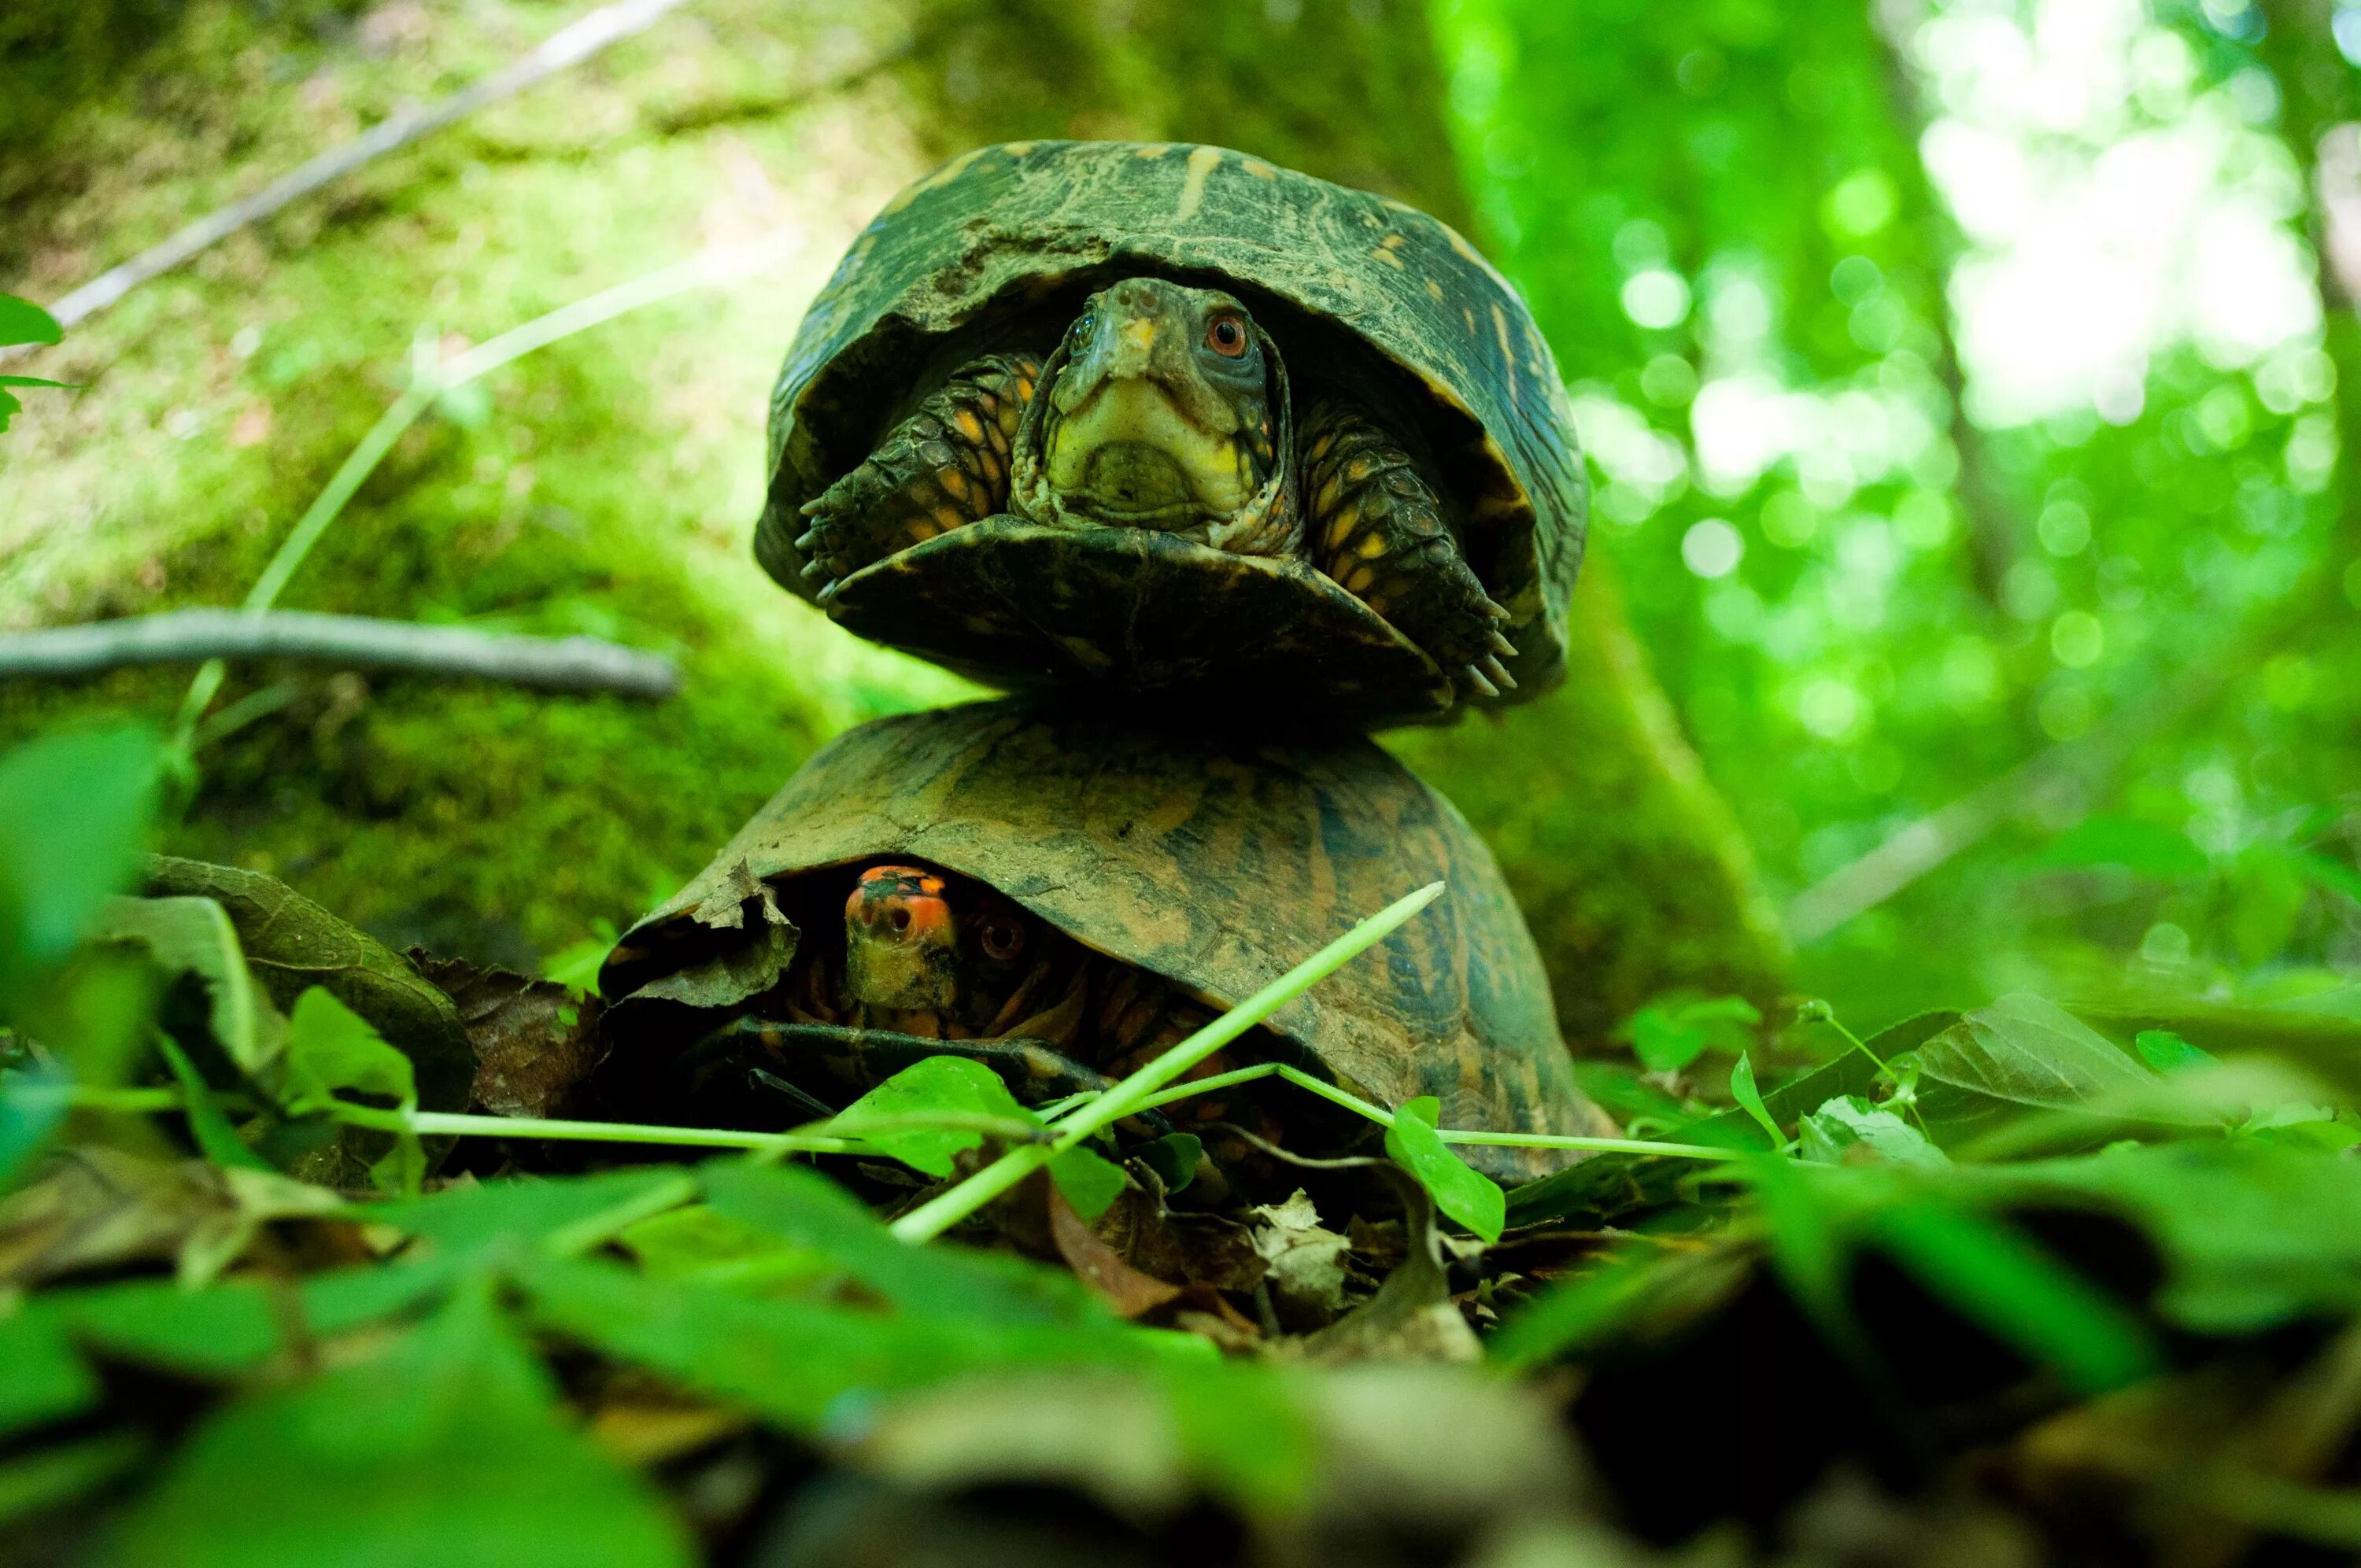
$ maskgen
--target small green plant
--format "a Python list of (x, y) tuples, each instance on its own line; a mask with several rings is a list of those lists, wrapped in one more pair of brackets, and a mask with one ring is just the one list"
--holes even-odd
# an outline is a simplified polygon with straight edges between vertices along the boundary
[[(50, 345), (61, 342), (62, 329), (53, 317), (38, 304), (0, 292), (0, 348), (26, 345)], [(8, 389), (20, 387), (76, 389), (73, 384), (38, 378), (0, 374), (0, 433), (7, 431), (12, 417), (22, 410), (22, 401)]]

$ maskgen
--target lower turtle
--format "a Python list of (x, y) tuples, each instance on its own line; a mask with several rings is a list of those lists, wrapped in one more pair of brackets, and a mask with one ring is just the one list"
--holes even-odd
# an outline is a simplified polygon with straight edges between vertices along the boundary
[[(1279, 1059), (1386, 1107), (1433, 1094), (1444, 1126), (1488, 1132), (1600, 1135), (1613, 1125), (1576, 1087), (1538, 952), (1488, 850), (1452, 806), (1365, 738), (1336, 740), (1157, 726), (1019, 698), (880, 720), (841, 735), (814, 756), (689, 885), (624, 934), (601, 970), (611, 1040), (607, 1081), (630, 1112), (658, 1120), (689, 1112), (777, 1124), (824, 1113), (920, 1055), (950, 1051), (992, 1065), (1028, 1103), (1097, 1087), (1138, 1067), (1403, 894), (1440, 879), (1448, 894), (1199, 1070)], [(1564, 1151), (1471, 1144), (1465, 1157), (1502, 1181), (1528, 1180), (1569, 1163)], [(1322, 1154), (1286, 1129), (1327, 1126), (1322, 1102), (1294, 1089), (1258, 1096), (1293, 1153)], [(1210, 1095), (1170, 1107), (1175, 1122), (1224, 1113)]]

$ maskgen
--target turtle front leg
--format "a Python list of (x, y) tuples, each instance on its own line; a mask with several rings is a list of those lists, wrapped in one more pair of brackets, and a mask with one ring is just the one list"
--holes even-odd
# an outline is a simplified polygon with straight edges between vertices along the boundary
[(1500, 629), (1509, 613), (1488, 595), (1443, 513), (1440, 499), (1404, 450), (1358, 406), (1333, 396), (1314, 403), (1302, 422), (1301, 444), (1306, 531), (1315, 565), (1403, 632), (1469, 693), (1492, 697), (1516, 684), (1501, 660), (1517, 651)]
[(961, 367), (908, 418), (890, 431), (868, 458), (801, 509), (811, 526), (795, 542), (820, 603), (827, 604), (842, 580), (863, 567), (935, 535), (1007, 510), (1009, 457), (1018, 422), (1038, 384), (1040, 362), (1030, 356), (987, 356)]

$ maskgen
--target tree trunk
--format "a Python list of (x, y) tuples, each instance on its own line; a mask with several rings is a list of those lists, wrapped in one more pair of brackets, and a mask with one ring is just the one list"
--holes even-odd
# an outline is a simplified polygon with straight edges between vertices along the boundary
[[(1574, 652), (1566, 689), (1500, 719), (1394, 737), (1396, 747), (1459, 805), (1499, 853), (1542, 944), (1568, 1037), (1579, 1048), (1598, 1048), (1616, 1024), (1655, 993), (1684, 986), (1768, 999), (1778, 992), (1784, 959), (1773, 917), (1753, 884), (1747, 845), (1704, 775), (1626, 623), (1609, 583), (1595, 560), (1574, 600)], [(921, 8), (927, 47), (908, 68), (910, 89), (935, 119), (918, 129), (944, 157), (979, 142), (1054, 137), (1188, 140), (1228, 145), (1333, 180), (1399, 196), (1466, 230), (1472, 215), (1442, 116), (1443, 87), (1419, 0), (1311, 0), (1211, 5), (1193, 0), (934, 0)]]

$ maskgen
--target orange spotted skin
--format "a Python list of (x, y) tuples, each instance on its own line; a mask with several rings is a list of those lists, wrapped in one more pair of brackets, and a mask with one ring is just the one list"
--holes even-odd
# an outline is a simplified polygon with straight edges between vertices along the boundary
[(1007, 509), (1013, 443), (1025, 411), (1034, 398), (1040, 374), (1040, 359), (1030, 355), (994, 355), (961, 367), (857, 467), (801, 509), (807, 526), (796, 544), (805, 560), (804, 576), (818, 587), (818, 602), (828, 603), (837, 584), (859, 567)]
[(1499, 630), (1509, 612), (1492, 601), (1466, 558), (1462, 541), (1416, 461), (1390, 433), (1355, 404), (1334, 396), (1316, 401), (1304, 420), (1301, 465), (1309, 544), (1313, 560), (1323, 572), (1409, 636), (1445, 670), (1474, 671), (1493, 696), (1518, 684), (1501, 660), (1515, 651)]

